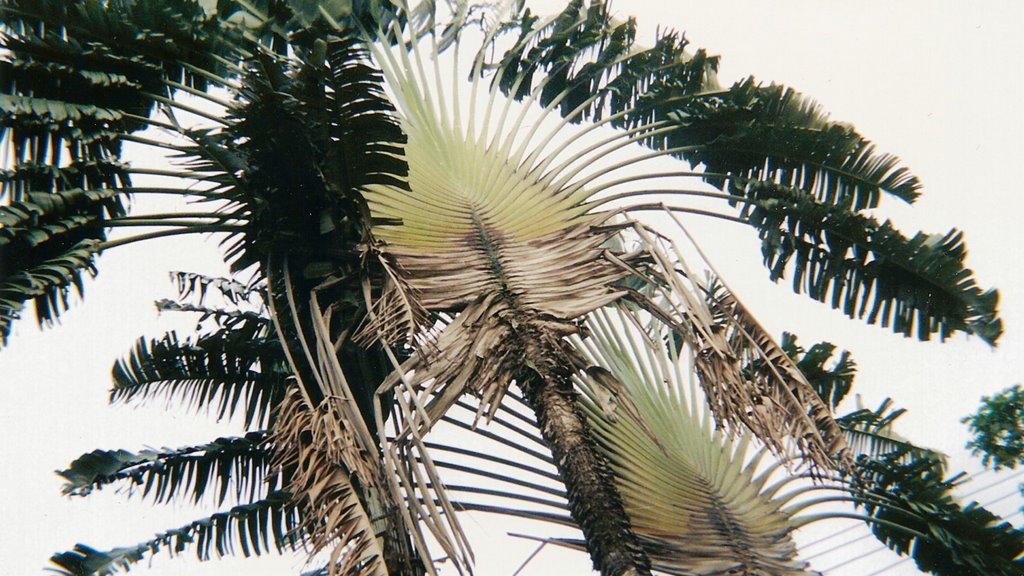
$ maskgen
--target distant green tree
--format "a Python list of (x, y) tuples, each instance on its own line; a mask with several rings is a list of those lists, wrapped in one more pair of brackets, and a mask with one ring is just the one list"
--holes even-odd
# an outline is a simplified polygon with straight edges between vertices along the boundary
[(981, 457), (985, 466), (991, 466), (996, 470), (1003, 468), (1013, 469), (1024, 463), (1024, 391), (1019, 383), (990, 397), (985, 395), (982, 399), (982, 405), (976, 413), (963, 419), (974, 436), (966, 445), (974, 455)]

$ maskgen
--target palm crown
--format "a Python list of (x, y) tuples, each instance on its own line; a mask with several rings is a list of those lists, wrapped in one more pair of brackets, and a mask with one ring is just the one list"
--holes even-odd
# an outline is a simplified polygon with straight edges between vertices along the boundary
[[(816, 487), (783, 492), (787, 482), (805, 475), (858, 501), (886, 542), (939, 573), (1011, 573), (1024, 538), (986, 513), (953, 504), (935, 459), (885, 435), (884, 413), (835, 421), (828, 389), (816, 384), (717, 279), (704, 277), (701, 251), (683, 229), (677, 240), (635, 218), (642, 211), (695, 212), (755, 226), (772, 279), (791, 274), (794, 290), (910, 336), (970, 332), (994, 344), (1000, 332), (995, 293), (975, 286), (959, 234), (905, 236), (868, 215), (884, 192), (912, 202), (920, 188), (915, 178), (846, 125), (831, 122), (814, 104), (788, 89), (745, 81), (725, 90), (715, 81), (715, 61), (670, 32), (649, 49), (635, 45), (633, 22), (615, 22), (602, 3), (574, 2), (550, 20), (524, 11), (454, 5), (447, 24), (438, 27), (432, 5), (286, 1), (201, 3), (89, 0), (78, 3), (5, 1), (4, 130), (14, 163), (4, 174), (4, 206), (0, 211), (0, 331), (5, 337), (24, 303), (34, 299), (40, 322), (52, 322), (101, 251), (148, 238), (191, 233), (226, 233), (225, 256), (246, 284), (182, 276), (184, 305), (216, 320), (213, 330), (186, 344), (173, 336), (141, 345), (116, 371), (115, 397), (169, 393), (245, 414), (250, 436), (162, 453), (96, 452), (65, 471), (71, 493), (123, 479), (143, 480), (159, 501), (185, 489), (200, 498), (213, 479), (223, 503), (231, 485), (245, 502), (220, 515), (164, 534), (143, 546), (103, 553), (83, 547), (54, 558), (67, 573), (102, 573), (138, 560), (145, 551), (195, 542), (202, 557), (236, 531), (244, 552), (303, 544), (326, 554), (327, 573), (433, 573), (425, 530), (460, 571), (473, 566), (457, 510), (479, 508), (578, 525), (584, 537), (562, 544), (587, 549), (601, 573), (803, 573), (788, 535)], [(564, 481), (543, 504), (558, 513), (524, 509), (523, 481), (500, 477), (497, 506), (464, 500), (475, 489), (447, 482), (436, 454), (466, 449), (430, 440), (434, 425), (468, 423), (479, 431), (510, 426), (549, 448), (553, 457), (507, 442), (523, 454), (522, 473)], [(170, 193), (200, 199), (200, 211), (135, 216), (124, 207), (130, 194)], [(121, 147), (129, 142), (171, 150), (179, 157), (173, 169), (121, 164)], [(259, 294), (264, 305), (247, 310), (209, 308), (197, 283), (226, 295)], [(654, 157), (678, 158), (702, 171), (629, 172)], [(134, 187), (133, 174), (167, 175), (176, 183), (165, 188)], [(468, 473), (486, 486), (486, 456), (470, 451)], [(108, 241), (107, 229), (152, 226), (155, 231)], [(485, 31), (478, 50), (466, 51), (477, 18)], [(710, 210), (685, 203), (697, 195), (721, 202)], [(856, 461), (850, 437), (867, 441), (867, 455)], [(749, 442), (766, 447), (748, 459)], [(624, 149), (625, 160), (601, 164)], [(466, 90), (450, 87), (468, 74)], [(699, 179), (719, 189), (693, 189)]]

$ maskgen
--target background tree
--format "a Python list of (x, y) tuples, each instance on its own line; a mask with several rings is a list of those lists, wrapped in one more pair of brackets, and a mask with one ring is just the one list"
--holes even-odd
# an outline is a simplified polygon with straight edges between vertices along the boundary
[(980, 456), (984, 464), (998, 470), (1004, 467), (1013, 469), (1024, 461), (1024, 429), (1021, 424), (1024, 419), (1024, 393), (1019, 385), (1014, 385), (991, 397), (987, 396), (982, 397), (982, 406), (975, 414), (964, 418), (963, 422), (967, 424), (974, 438), (966, 445), (976, 456)]

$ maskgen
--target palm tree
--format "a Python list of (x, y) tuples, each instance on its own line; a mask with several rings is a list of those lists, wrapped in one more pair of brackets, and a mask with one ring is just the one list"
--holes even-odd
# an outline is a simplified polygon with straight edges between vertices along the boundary
[[(1012, 573), (1013, 565), (1003, 564), (1022, 549), (1022, 535), (979, 507), (961, 508), (950, 495), (957, 478), (946, 478), (942, 457), (892, 435), (892, 423), (903, 413), (886, 402), (876, 410), (861, 409), (836, 419), (852, 449), (862, 456), (851, 476), (813, 482), (756, 446), (749, 433), (732, 440), (716, 429), (678, 347), (647, 347), (650, 337), (674, 338), (664, 324), (654, 320), (643, 326), (629, 309), (604, 309), (587, 319), (588, 337), (578, 342), (592, 365), (579, 377), (580, 405), (620, 485), (631, 520), (646, 543), (655, 546), (653, 568), (666, 573), (716, 573), (738, 567), (758, 573), (807, 573), (791, 538), (792, 529), (828, 518), (850, 516), (868, 521), (881, 541), (904, 554), (910, 553), (922, 569), (939, 574)], [(316, 545), (313, 533), (307, 532), (303, 510), (283, 490), (296, 464), (273, 465), (281, 447), (274, 443), (276, 423), (298, 415), (280, 411), (287, 386), (287, 366), (258, 295), (231, 281), (177, 273), (183, 300), (161, 300), (161, 309), (202, 314), (204, 327), (196, 338), (182, 338), (173, 332), (156, 339), (141, 338), (129, 357), (115, 365), (111, 401), (135, 403), (177, 398), (194, 410), (208, 409), (220, 417), (240, 414), (246, 434), (171, 450), (97, 450), (81, 456), (62, 472), (66, 494), (80, 496), (117, 486), (159, 504), (179, 498), (231, 507), (138, 544), (101, 552), (83, 545), (53, 557), (67, 575), (93, 574), (136, 563), (157, 552), (194, 553), (201, 559), (232, 553), (249, 555)], [(550, 457), (535, 448), (544, 445), (520, 397), (512, 396), (489, 426), (472, 427), (477, 406), (461, 401), (442, 418), (446, 434), (427, 442), (456, 507), (573, 526), (566, 496)], [(833, 359), (834, 347), (824, 342), (803, 350), (791, 335), (783, 335), (782, 348), (833, 410), (851, 391), (856, 368), (848, 353)], [(862, 514), (827, 507), (833, 502), (855, 501), (865, 508)], [(578, 550), (586, 546), (581, 539), (543, 540)], [(218, 294), (229, 300), (223, 307), (212, 304)]]
[[(472, 564), (453, 501), (438, 471), (427, 434), (469, 395), (478, 398), (477, 418), (495, 421), (518, 400), (529, 408), (565, 487), (567, 507), (597, 568), (608, 575), (686, 569), (679, 546), (669, 546), (640, 519), (613, 441), (601, 433), (602, 420), (632, 422), (661, 450), (671, 429), (653, 429), (628, 371), (587, 354), (593, 314), (622, 313), (612, 331), (640, 328), (642, 347), (689, 361), (716, 421), (734, 434), (752, 433), (783, 461), (804, 462), (811, 475), (867, 490), (839, 426), (809, 381), (732, 294), (701, 278), (699, 247), (683, 247), (634, 217), (644, 211), (699, 213), (756, 227), (773, 279), (790, 272), (796, 290), (856, 316), (923, 338), (966, 331), (993, 343), (1000, 332), (995, 292), (978, 289), (964, 265), (960, 234), (906, 236), (867, 215), (883, 191), (909, 201), (919, 193), (916, 179), (847, 126), (830, 121), (813, 104), (788, 89), (745, 81), (725, 90), (715, 82), (715, 61), (668, 33), (649, 50), (634, 45), (631, 22), (614, 22), (602, 3), (573, 2), (554, 19), (454, 5), (449, 25), (438, 27), (430, 4), (416, 9), (360, 3), (279, 1), (201, 3), (92, 0), (77, 3), (5, 1), (4, 126), (13, 164), (4, 177), (0, 326), (4, 334), (25, 301), (34, 300), (41, 322), (54, 320), (98, 253), (132, 242), (189, 233), (226, 233), (225, 256), (249, 286), (265, 291), (269, 322), (259, 328), (263, 345), (276, 340), (283, 362), (259, 356), (260, 371), (296, 382), (253, 397), (276, 398), (272, 437), (282, 490), (257, 507), (234, 511), (215, 523), (255, 517), (245, 528), (259, 534), (262, 510), (275, 510), (279, 535), (332, 551), (329, 572), (431, 573), (423, 528), (460, 570)], [(200, 199), (199, 211), (136, 215), (123, 208), (129, 194), (174, 194)], [(477, 19), (488, 32), (453, 74), (472, 77), (468, 90), (450, 90), (452, 71), (442, 71), (438, 51), (461, 52)], [(127, 142), (173, 151), (180, 159), (174, 169), (123, 165), (118, 158)], [(661, 156), (704, 168), (627, 175), (626, 169)], [(169, 177), (168, 187), (133, 187), (134, 173)], [(107, 229), (141, 226), (159, 229), (110, 241)], [(717, 200), (712, 210), (685, 203), (693, 196)], [(599, 169), (597, 162), (626, 150), (628, 158)], [(763, 564), (737, 556), (736, 565), (755, 572)], [(888, 500), (864, 498), (872, 516)], [(714, 193), (685, 183), (698, 179), (718, 187)], [(881, 523), (909, 527), (903, 517)], [(559, 148), (569, 137), (582, 148)], [(185, 541), (176, 531), (161, 542)], [(251, 368), (256, 349), (241, 364)]]

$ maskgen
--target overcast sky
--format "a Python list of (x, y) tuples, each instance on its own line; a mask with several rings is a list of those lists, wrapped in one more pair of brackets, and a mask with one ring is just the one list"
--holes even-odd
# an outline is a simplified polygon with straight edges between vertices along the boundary
[[(683, 29), (694, 45), (723, 56), (720, 77), (725, 84), (752, 73), (761, 81), (784, 83), (815, 97), (837, 119), (850, 122), (883, 150), (900, 156), (924, 182), (925, 194), (912, 210), (890, 200), (878, 211), (908, 231), (944, 232), (954, 226), (965, 230), (970, 251), (968, 261), (984, 287), (999, 286), (1006, 331), (996, 351), (976, 339), (958, 338), (946, 344), (913, 342), (846, 318), (766, 280), (755, 236), (743, 231), (721, 232), (722, 224), (691, 223), (720, 271), (772, 333), (794, 330), (806, 344), (827, 339), (852, 352), (861, 369), (856, 388), (867, 406), (875, 407), (888, 395), (910, 410), (898, 430), (912, 439), (949, 453), (954, 467), (975, 472), (981, 466), (961, 450), (967, 435), (959, 419), (975, 409), (980, 398), (1021, 380), (1024, 329), (1024, 274), (1020, 266), (1024, 229), (1020, 224), (1024, 118), (1019, 107), (1024, 98), (1024, 42), (1017, 29), (1024, 20), (1024, 6), (1016, 2), (844, 2), (661, 2), (620, 0), (612, 5), (621, 15), (637, 15), (642, 33), (652, 35), (656, 26)], [(99, 279), (87, 284), (86, 301), (66, 315), (62, 326), (40, 336), (29, 321), (18, 324), (9, 347), (0, 353), (0, 381), (6, 393), (0, 407), (0, 428), (7, 438), (0, 446), (0, 483), (5, 520), (0, 526), (0, 574), (38, 574), (53, 551), (70, 549), (78, 540), (103, 549), (142, 541), (158, 530), (178, 526), (199, 515), (181, 504), (160, 510), (109, 493), (71, 501), (60, 496), (60, 480), (51, 472), (92, 448), (135, 448), (199, 443), (236, 430), (155, 406), (144, 410), (106, 405), (110, 366), (142, 334), (158, 335), (181, 319), (157, 318), (151, 301), (171, 295), (166, 270), (219, 271), (214, 241), (165, 241), (103, 255)], [(268, 559), (252, 561), (216, 561), (200, 566), (179, 560), (159, 560), (148, 575), (230, 574), (244, 567), (248, 574), (295, 574), (302, 565), (299, 559)], [(527, 543), (503, 543), (499, 551), (482, 544), (477, 556), (481, 574), (508, 576), (531, 551)], [(543, 552), (523, 574), (585, 574), (586, 560), (564, 565), (564, 557)], [(880, 552), (830, 573), (863, 576), (891, 564), (892, 556)], [(466, 528), (496, 538), (507, 526), (473, 521)], [(975, 496), (983, 501), (1011, 493), (1012, 481)], [(818, 558), (814, 566), (823, 569), (855, 553)], [(995, 508), (1009, 514), (1022, 503), (1015, 497), (1002, 500)], [(914, 575), (910, 562), (885, 573)], [(977, 485), (998, 481), (989, 473)]]

